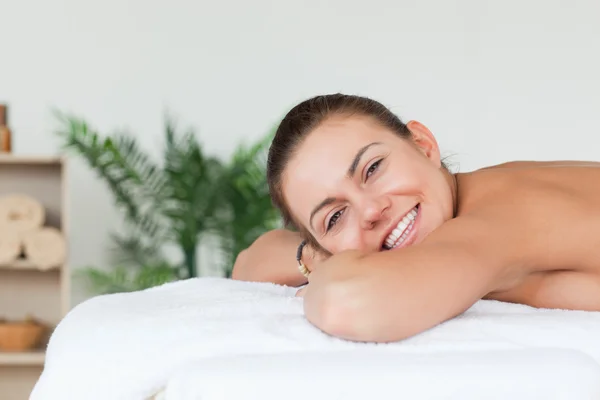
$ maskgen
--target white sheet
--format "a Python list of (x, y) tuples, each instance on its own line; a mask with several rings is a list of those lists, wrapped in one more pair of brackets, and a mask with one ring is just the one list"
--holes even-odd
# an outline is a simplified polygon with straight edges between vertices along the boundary
[[(165, 387), (176, 372), (193, 362), (196, 366), (223, 357), (264, 354), (278, 355), (292, 363), (306, 351), (327, 352), (341, 350), (388, 351), (398, 357), (412, 357), (451, 352), (460, 357), (464, 355), (463, 366), (469, 367), (468, 352), (500, 350), (518, 350), (550, 348), (580, 350), (600, 363), (600, 313), (534, 309), (529, 307), (492, 301), (481, 301), (461, 316), (403, 342), (383, 345), (348, 342), (327, 336), (306, 321), (302, 312), (302, 299), (294, 297), (295, 289), (264, 283), (249, 283), (216, 278), (199, 278), (174, 283), (140, 292), (96, 297), (78, 306), (59, 324), (50, 341), (45, 369), (31, 396), (31, 400), (66, 399), (124, 399), (129, 400), (146, 399)], [(298, 387), (304, 387), (311, 378), (311, 370), (297, 370)], [(508, 382), (517, 379), (520, 372), (516, 358), (514, 373), (509, 367), (501, 378)], [(364, 385), (370, 386), (368, 369), (356, 369), (355, 374), (365, 373)], [(395, 385), (387, 388), (403, 398), (402, 386)], [(364, 366), (360, 356), (353, 361), (355, 366)], [(452, 372), (447, 363), (437, 367)], [(438, 374), (431, 374), (431, 384), (435, 384)], [(422, 372), (425, 380), (428, 367), (424, 367)], [(469, 398), (467, 392), (462, 398)]]
[(254, 400), (277, 399), (293, 400), (324, 399), (430, 400), (434, 399), (475, 400), (530, 400), (534, 399), (555, 400), (569, 400), (600, 399), (600, 366), (590, 357), (573, 350), (545, 349), (463, 352), (446, 352), (427, 354), (401, 354), (381, 348), (377, 349), (357, 349), (338, 352), (315, 352), (299, 354), (294, 357), (283, 354), (229, 357), (202, 361), (186, 367), (171, 378), (164, 394), (164, 400)]

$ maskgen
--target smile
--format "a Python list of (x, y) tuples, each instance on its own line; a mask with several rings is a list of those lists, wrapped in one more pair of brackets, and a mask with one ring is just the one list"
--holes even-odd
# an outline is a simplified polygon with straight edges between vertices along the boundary
[(392, 231), (385, 239), (382, 248), (385, 250), (389, 250), (400, 247), (406, 240), (409, 236), (413, 230), (419, 211), (419, 204), (412, 209), (412, 210), (407, 213)]

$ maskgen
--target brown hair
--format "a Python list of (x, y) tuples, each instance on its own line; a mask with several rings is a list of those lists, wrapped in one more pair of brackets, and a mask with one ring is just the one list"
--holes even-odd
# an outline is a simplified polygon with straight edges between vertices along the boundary
[(292, 108), (282, 120), (276, 132), (269, 151), (267, 165), (267, 176), (271, 198), (274, 205), (281, 213), (285, 225), (299, 230), (309, 244), (316, 249), (326, 252), (303, 226), (295, 220), (284, 198), (282, 188), (283, 174), (286, 166), (298, 147), (307, 136), (311, 132), (328, 118), (338, 115), (361, 115), (370, 117), (402, 138), (411, 138), (411, 132), (403, 122), (383, 104), (369, 98), (351, 95), (337, 94), (330, 94), (317, 96), (304, 101)]

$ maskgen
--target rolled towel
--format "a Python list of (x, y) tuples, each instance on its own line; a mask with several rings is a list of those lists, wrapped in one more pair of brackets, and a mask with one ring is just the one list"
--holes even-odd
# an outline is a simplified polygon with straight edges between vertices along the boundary
[(13, 231), (5, 229), (0, 228), (0, 265), (4, 265), (9, 264), (18, 258), (22, 250), (22, 246), (19, 234)]
[(30, 196), (23, 194), (11, 194), (0, 197), (0, 229), (14, 231), (19, 233), (28, 232), (38, 229), (44, 224), (45, 218), (45, 210), (42, 204), (37, 200)]
[(22, 235), (25, 256), (29, 261), (40, 269), (44, 270), (57, 267), (64, 263), (66, 258), (67, 248), (65, 239), (61, 232), (57, 229), (52, 227), (45, 227)]

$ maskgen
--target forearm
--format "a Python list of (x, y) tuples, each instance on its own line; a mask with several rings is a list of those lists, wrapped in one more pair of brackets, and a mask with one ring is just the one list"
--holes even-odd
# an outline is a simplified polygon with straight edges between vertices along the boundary
[[(404, 254), (391, 254), (379, 253), (364, 257), (359, 263), (359, 267), (365, 274), (347, 282), (346, 293), (341, 293), (340, 305), (345, 302), (347, 321), (344, 334), (348, 339), (381, 342), (402, 340), (427, 330), (462, 313), (490, 291), (496, 280), (491, 268), (483, 274), (474, 271), (486, 266), (477, 265), (476, 259), (460, 249), (446, 248), (437, 245), (434, 249), (411, 249)], [(448, 270), (448, 264), (457, 262), (451, 260), (459, 260), (459, 267)]]
[(323, 273), (329, 268), (329, 277), (317, 276), (313, 277), (328, 283), (320, 286), (320, 293), (314, 292), (305, 306), (307, 318), (327, 333), (349, 340), (383, 342), (402, 340), (429, 329), (460, 314), (500, 284), (507, 275), (500, 258), (494, 259), (495, 254), (483, 258), (481, 249), (477, 250), (477, 245), (458, 240), (418, 245), (404, 249), (367, 254), (350, 253), (333, 256), (331, 265), (322, 267)]
[(268, 232), (259, 238), (251, 247), (240, 254), (233, 271), (232, 278), (238, 280), (261, 282), (269, 282), (296, 287), (305, 284), (307, 280), (299, 271), (295, 257), (297, 249), (302, 240), (299, 234), (288, 230), (280, 229)]

